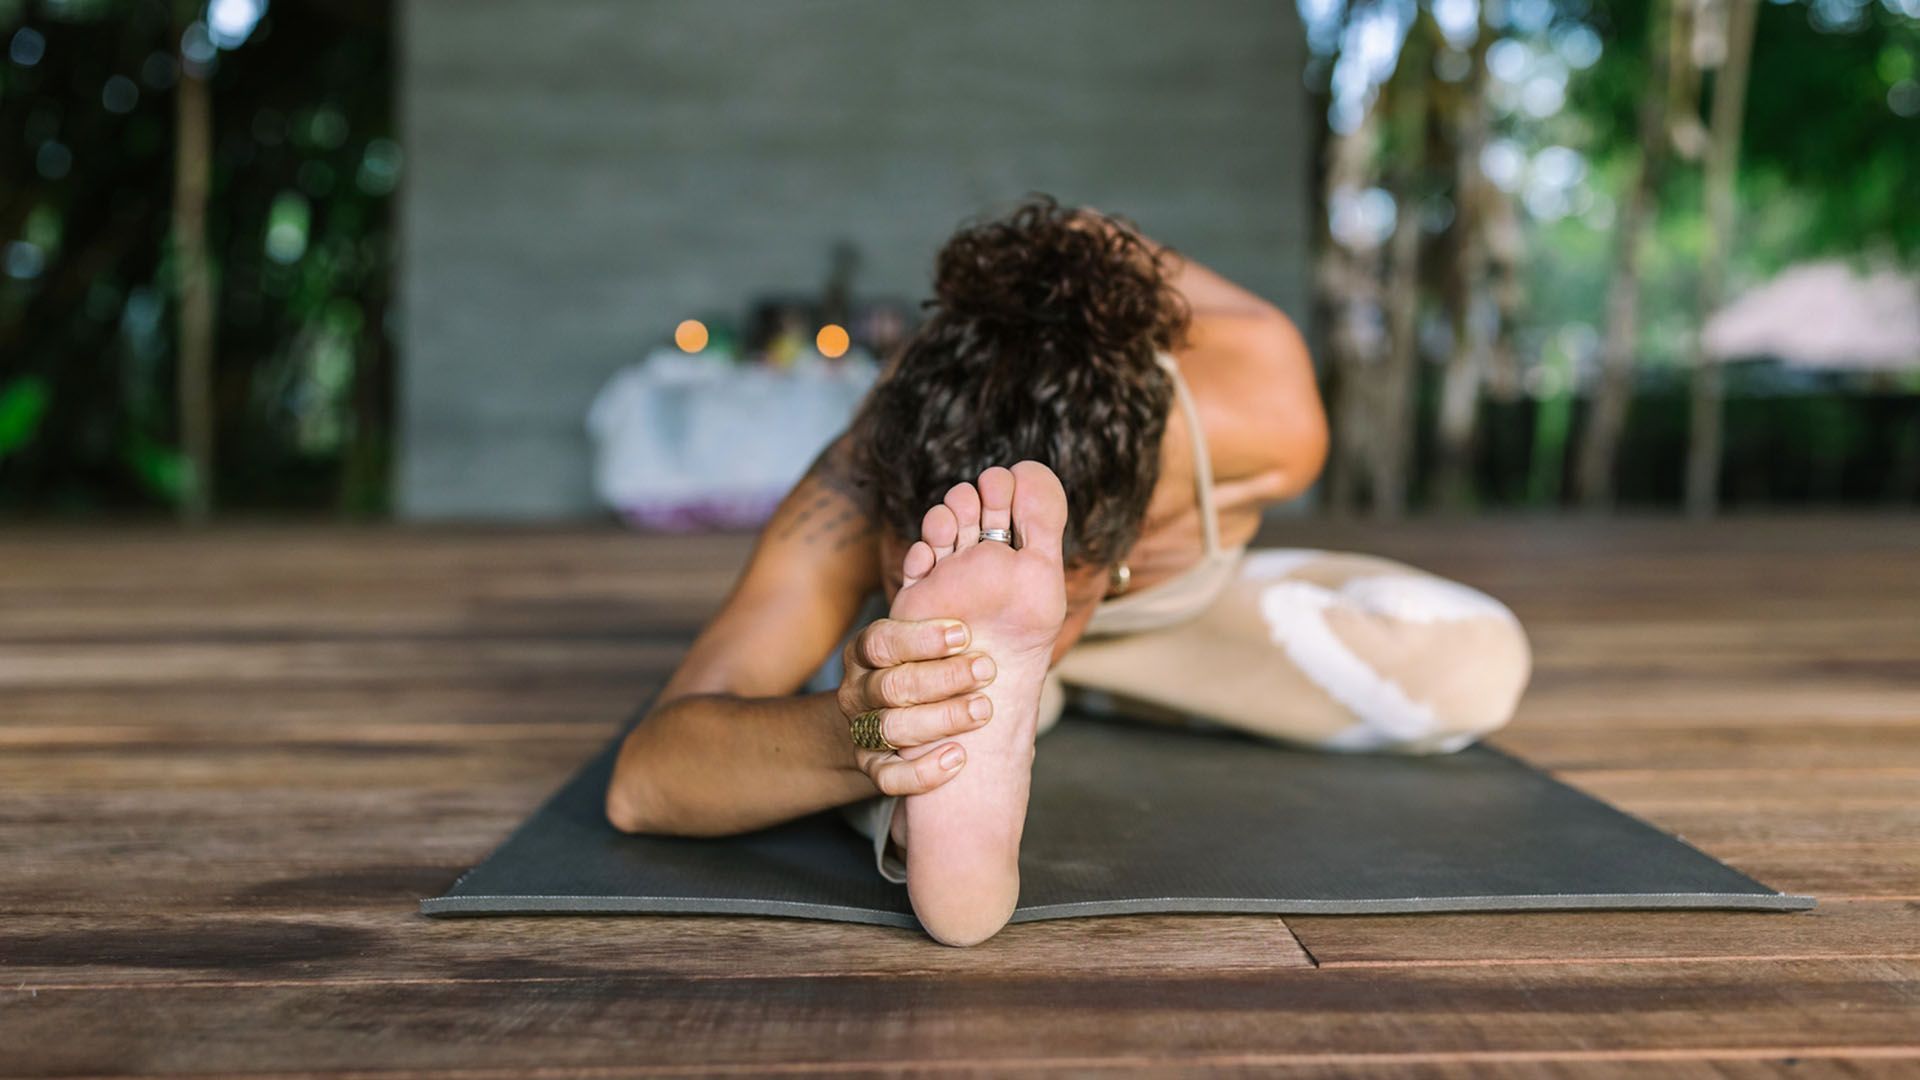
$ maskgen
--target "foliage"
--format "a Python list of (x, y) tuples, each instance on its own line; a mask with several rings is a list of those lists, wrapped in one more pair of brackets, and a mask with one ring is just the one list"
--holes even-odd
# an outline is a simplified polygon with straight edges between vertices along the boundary
[(0, 460), (33, 439), (45, 414), (48, 395), (44, 380), (26, 375), (0, 388)]
[(401, 159), (392, 135), (391, 25), (387, 0), (274, 0), (242, 40), (222, 41), (219, 11), (209, 32), (201, 7), (146, 0), (0, 4), (0, 114), (0, 236), (8, 272), (0, 278), (0, 387), (25, 378), (45, 388), (45, 409), (24, 441), (0, 459), (0, 509), (53, 508), (67, 510), (160, 508), (179, 497), (182, 480), (174, 405), (175, 285), (170, 243), (175, 93), (183, 58), (209, 52), (213, 136), (207, 238), (217, 282), (217, 488), (226, 507), (376, 510), (382, 506), (390, 411), (391, 356), (386, 315), (391, 287), (390, 203)]
[[(1475, 455), (1476, 503), (1563, 504), (1566, 444), (1585, 422), (1616, 258), (1614, 227), (1641, 149), (1638, 110), (1650, 81), (1650, 0), (1488, 0), (1491, 142), (1480, 165), (1517, 207), (1524, 241), (1523, 301), (1502, 314), (1528, 391), (1524, 409), (1496, 394), (1482, 403)], [(1829, 255), (1915, 265), (1920, 246), (1920, 3), (1915, 0), (1763, 0), (1759, 11), (1737, 180), (1739, 212), (1727, 278), (1734, 293), (1765, 280), (1792, 263)], [(1914, 380), (1805, 379), (1783, 390), (1778, 376), (1742, 371), (1728, 382), (1726, 495), (1732, 500), (1916, 499), (1916, 439), (1897, 436), (1915, 421)], [(1642, 257), (1637, 348), (1639, 397), (1654, 412), (1628, 422), (1619, 496), (1625, 502), (1673, 504), (1683, 456), (1675, 453), (1672, 403), (1698, 327), (1697, 299), (1707, 232), (1698, 159), (1682, 145), (1659, 176)], [(1441, 52), (1415, 72), (1442, 93), (1458, 93), (1475, 40), (1476, 0), (1300, 0), (1334, 144), (1389, 113), (1424, 26), (1441, 26)], [(1430, 195), (1418, 208), (1428, 223), (1421, 290), (1423, 369), (1412, 488), (1416, 503), (1432, 504), (1435, 462), (1445, 460), (1431, 421), (1450, 338), (1445, 308), (1459, 272), (1451, 253), (1461, 241), (1452, 215), (1432, 213)], [(1330, 192), (1322, 245), (1381, 251), (1404, 196), (1390, 180), (1409, 154), (1444, 163), (1453, 138), (1436, 122), (1437, 142), (1378, 141), (1375, 200), (1387, 208), (1371, 231), (1341, 225), (1366, 199)], [(1847, 475), (1880, 469), (1889, 482), (1812, 483), (1760, 425), (1785, 424), (1787, 431), (1846, 459), (1834, 468)], [(1683, 78), (1675, 116), (1705, 121), (1715, 74)], [(1812, 403), (1801, 409), (1751, 403), (1783, 395)]]

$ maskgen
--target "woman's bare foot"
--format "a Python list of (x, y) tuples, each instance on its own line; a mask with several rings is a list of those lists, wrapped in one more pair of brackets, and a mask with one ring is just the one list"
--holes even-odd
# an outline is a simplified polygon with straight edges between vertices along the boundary
[[(923, 521), (922, 538), (904, 556), (904, 582), (889, 613), (895, 619), (960, 618), (972, 629), (973, 647), (986, 653), (996, 664), (995, 680), (983, 690), (993, 704), (992, 721), (955, 739), (967, 748), (967, 769), (939, 789), (903, 800), (897, 813), (904, 831), (909, 892), (916, 915), (934, 938), (950, 945), (973, 945), (995, 934), (1010, 918), (1019, 895), (1018, 852), (1027, 808), (1040, 693), (1066, 610), (1061, 544), (1068, 511), (1063, 487), (1050, 469), (1036, 461), (982, 472), (977, 485), (957, 484)], [(1012, 529), (1014, 544), (980, 540), (981, 529)]]

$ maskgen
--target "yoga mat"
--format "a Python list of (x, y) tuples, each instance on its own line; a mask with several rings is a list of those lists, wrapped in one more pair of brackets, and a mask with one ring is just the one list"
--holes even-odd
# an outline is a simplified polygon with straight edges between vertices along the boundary
[[(1040, 740), (1021, 862), (1023, 891), (1013, 921), (1144, 912), (1319, 914), (1627, 908), (1805, 909), (1814, 900), (1776, 892), (1676, 839), (1493, 749), (1478, 747), (1442, 757), (1336, 755), (1289, 750), (1234, 734), (1120, 723), (1071, 714)], [(421, 908), (428, 915), (556, 913), (716, 913), (787, 916), (915, 927), (906, 890), (878, 876), (870, 843), (829, 812), (739, 837), (714, 840), (623, 836), (606, 824), (601, 807), (616, 747), (599, 754), (485, 861)]]

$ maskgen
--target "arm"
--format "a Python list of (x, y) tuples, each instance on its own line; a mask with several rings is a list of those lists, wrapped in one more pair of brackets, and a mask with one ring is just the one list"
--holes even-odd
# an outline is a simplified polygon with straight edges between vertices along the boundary
[[(961, 623), (941, 620), (919, 623), (878, 621), (847, 648), (847, 676), (839, 692), (796, 693), (841, 640), (868, 592), (878, 583), (875, 530), (845, 478), (842, 452), (827, 452), (776, 511), (723, 609), (699, 636), (652, 708), (623, 744), (605, 800), (608, 819), (623, 831), (716, 836), (754, 829), (880, 793), (911, 794), (937, 787), (958, 770), (944, 766), (947, 736), (980, 725), (966, 713), (965, 694), (977, 688)], [(901, 753), (872, 754), (852, 747), (847, 718), (869, 708), (885, 708), (884, 730)], [(958, 626), (961, 645), (949, 644), (946, 633)]]
[(1277, 309), (1261, 302), (1264, 311), (1194, 314), (1187, 347), (1179, 355), (1182, 370), (1192, 386), (1207, 434), (1222, 511), (1238, 505), (1254, 507), (1290, 499), (1304, 493), (1318, 477), (1328, 454), (1328, 425), (1310, 355), (1295, 325)]
[(1170, 262), (1170, 284), (1186, 298), (1192, 314), (1188, 344), (1178, 359), (1194, 388), (1208, 436), (1222, 510), (1253, 507), (1292, 498), (1306, 491), (1318, 476), (1328, 453), (1327, 421), (1308, 349), (1293, 322), (1279, 308), (1200, 264), (1147, 241)]

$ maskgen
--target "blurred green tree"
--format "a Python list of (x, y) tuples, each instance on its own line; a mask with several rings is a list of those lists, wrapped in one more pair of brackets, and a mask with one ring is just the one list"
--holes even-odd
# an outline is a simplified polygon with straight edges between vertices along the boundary
[[(1318, 320), (1336, 426), (1329, 504), (1391, 514), (1410, 504), (1457, 506), (1528, 500), (1678, 504), (1689, 471), (1695, 508), (1710, 507), (1726, 485), (1742, 499), (1915, 497), (1914, 485), (1880, 480), (1920, 473), (1920, 461), (1887, 468), (1875, 455), (1914, 453), (1892, 428), (1920, 421), (1920, 387), (1866, 394), (1837, 380), (1735, 370), (1724, 477), (1717, 461), (1721, 369), (1699, 363), (1693, 350), (1704, 308), (1794, 262), (1829, 254), (1912, 263), (1920, 251), (1920, 15), (1920, 0), (1298, 0), (1328, 123), (1322, 169)], [(1823, 443), (1844, 448), (1825, 485), (1811, 487), (1788, 440), (1797, 437), (1757, 395), (1830, 398)], [(1399, 411), (1402, 349), (1420, 352), (1412, 415)], [(1422, 138), (1388, 135), (1410, 129), (1402, 114), (1414, 96), (1427, 102)], [(1395, 284), (1418, 262), (1417, 298)], [(1746, 30), (1732, 14), (1752, 15), (1750, 51), (1739, 47)], [(1415, 173), (1428, 181), (1414, 190), (1391, 180)], [(1416, 214), (1422, 227), (1412, 240), (1402, 228)]]
[[(0, 347), (0, 441), (0, 497), (0, 511), (141, 511), (189, 505), (196, 494), (217, 493), (220, 509), (378, 513), (384, 508), (391, 432), (392, 356), (387, 317), (392, 285), (391, 199), (403, 160), (393, 134), (391, 8), (387, 0), (227, 0), (177, 5), (166, 0), (0, 0)], [(182, 292), (196, 255), (178, 240), (195, 233), (204, 239), (206, 376), (181, 378)], [(181, 182), (206, 179), (203, 224), (178, 221)], [(204, 433), (189, 439), (180, 404), (204, 384), (207, 415)], [(213, 474), (196, 483), (188, 447), (217, 446)], [(204, 109), (205, 156), (193, 152), (191, 118)], [(200, 104), (188, 96), (197, 73), (206, 92)]]

